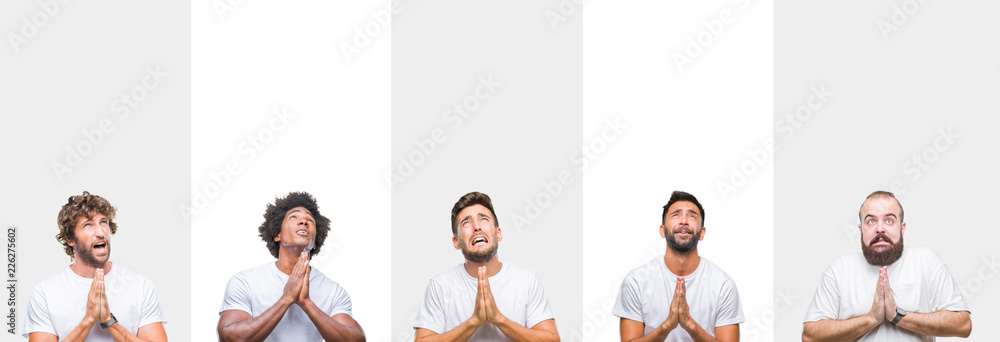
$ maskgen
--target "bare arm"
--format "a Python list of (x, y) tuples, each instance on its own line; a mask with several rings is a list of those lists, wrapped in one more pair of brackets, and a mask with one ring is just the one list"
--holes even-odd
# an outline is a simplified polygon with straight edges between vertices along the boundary
[(739, 338), (739, 330), (737, 324), (716, 328), (716, 337), (720, 337), (718, 333), (721, 329), (723, 333), (723, 338), (717, 339), (708, 333), (690, 316), (689, 305), (686, 301), (686, 288), (684, 279), (678, 276), (675, 297), (671, 304), (671, 310), (676, 313), (679, 322), (678, 325), (686, 331), (692, 338), (694, 342), (737, 342)]
[[(311, 268), (306, 263), (303, 279), (303, 284), (296, 303), (300, 306), (309, 318), (317, 328), (324, 340), (329, 341), (340, 341), (365, 342), (365, 336), (363, 331), (359, 324), (349, 315), (343, 313), (332, 316), (328, 316), (319, 308), (315, 304), (308, 296), (309, 290), (309, 276)], [(299, 260), (308, 260), (307, 256)]]
[[(102, 274), (104, 270), (98, 269), (95, 273), (88, 295), (86, 312), (84, 317), (81, 321), (63, 340), (69, 342), (82, 342), (86, 340), (93, 325), (97, 323), (101, 316), (101, 311), (105, 305), (102, 294), (103, 280), (99, 279), (97, 274)], [(54, 342), (58, 341), (58, 336), (49, 333), (41, 332), (34, 332), (29, 334), (29, 342)]]
[(876, 327), (884, 321), (886, 316), (885, 305), (885, 288), (883, 285), (887, 280), (887, 267), (882, 267), (876, 287), (873, 303), (869, 313), (843, 320), (827, 319), (804, 323), (802, 336), (803, 342), (834, 341), (843, 341), (856, 340)]
[[(942, 337), (961, 337), (965, 338), (970, 335), (972, 326), (970, 314), (966, 311), (953, 311), (943, 310), (932, 313), (907, 312), (897, 323), (897, 327), (924, 335)], [(885, 295), (885, 310), (886, 320), (891, 322), (897, 315), (896, 311), (897, 307), (892, 290), (887, 278), (882, 284)]]
[(259, 342), (267, 338), (279, 322), (289, 307), (294, 304), (303, 286), (303, 276), (307, 267), (308, 258), (300, 258), (293, 269), (284, 288), (284, 292), (277, 302), (257, 317), (251, 317), (250, 313), (240, 310), (227, 310), (222, 313), (217, 327), (220, 339), (224, 342), (235, 341), (248, 341)]
[(487, 316), (485, 304), (485, 299), (481, 282), (477, 293), (474, 311), (472, 316), (457, 327), (442, 334), (437, 333), (428, 329), (421, 328), (417, 328), (415, 334), (415, 342), (421, 342), (455, 341), (460, 342), (467, 341), (479, 327), (487, 321)]

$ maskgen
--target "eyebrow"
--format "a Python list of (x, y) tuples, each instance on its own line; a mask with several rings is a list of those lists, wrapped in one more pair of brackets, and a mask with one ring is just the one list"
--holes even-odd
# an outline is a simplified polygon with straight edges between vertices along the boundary
[(675, 214), (679, 212), (684, 211), (686, 210), (687, 212), (695, 214), (700, 216), (700, 214), (696, 211), (692, 209), (686, 209), (680, 208), (671, 212), (670, 214)]
[[(295, 209), (290, 211), (284, 215), (287, 217), (292, 214), (296, 212), (301, 212), (304, 210), (299, 209)], [(311, 213), (308, 212), (308, 210), (306, 210), (305, 213), (311, 216)]]
[[(866, 219), (871, 218), (879, 218), (874, 215), (870, 214), (866, 214), (864, 218)], [(887, 217), (897, 218), (895, 217), (897, 216), (893, 213), (890, 213), (885, 215)]]

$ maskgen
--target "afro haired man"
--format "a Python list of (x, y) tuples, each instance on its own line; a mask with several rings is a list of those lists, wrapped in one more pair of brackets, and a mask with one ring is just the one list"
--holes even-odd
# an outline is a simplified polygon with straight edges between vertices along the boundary
[(220, 312), (218, 331), (220, 341), (365, 341), (365, 335), (359, 324), (352, 318), (352, 306), (349, 294), (339, 285), (308, 264), (310, 258), (318, 253), (323, 245), (330, 229), (330, 220), (321, 214), (315, 198), (307, 192), (292, 192), (268, 205), (264, 213), (264, 221), (258, 228), (259, 235), (276, 261), (242, 271), (231, 278), (227, 286)]

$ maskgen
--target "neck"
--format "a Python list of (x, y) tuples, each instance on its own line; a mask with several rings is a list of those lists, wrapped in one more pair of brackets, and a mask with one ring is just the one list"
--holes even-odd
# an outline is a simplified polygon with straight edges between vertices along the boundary
[(668, 246), (664, 259), (666, 267), (674, 274), (681, 277), (691, 275), (697, 268), (701, 260), (696, 247), (686, 253), (682, 253), (675, 251)]
[(81, 262), (78, 257), (75, 262), (70, 265), (71, 270), (76, 274), (82, 277), (90, 279), (94, 278), (94, 274), (98, 268), (102, 268), (104, 270), (104, 274), (107, 275), (110, 271), (112, 267), (112, 262), (108, 261), (101, 265), (91, 265)]
[(502, 263), (499, 261), (497, 256), (495, 256), (487, 261), (483, 263), (479, 263), (467, 260), (465, 262), (464, 267), (467, 273), (474, 278), (478, 278), (478, 268), (482, 266), (487, 266), (487, 277), (491, 277), (495, 275), (500, 271), (502, 267)]
[(275, 264), (279, 270), (287, 275), (291, 273), (305, 247), (295, 246), (281, 246), (279, 249), (278, 259)]

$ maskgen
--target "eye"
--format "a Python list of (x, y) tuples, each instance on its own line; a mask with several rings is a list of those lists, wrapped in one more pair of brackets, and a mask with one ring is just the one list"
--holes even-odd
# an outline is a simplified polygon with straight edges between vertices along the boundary
[(874, 219), (870, 219), (866, 222), (870, 225), (871, 225), (875, 224), (875, 220)]
[(471, 222), (468, 220), (464, 220), (461, 222), (461, 226), (466, 226)]
[(893, 219), (886, 219), (886, 224), (890, 224), (889, 225), (893, 224), (894, 220), (893, 222)]
[(490, 221), (489, 220), (489, 219), (485, 217), (484, 217), (480, 219), (480, 221), (485, 223)]

